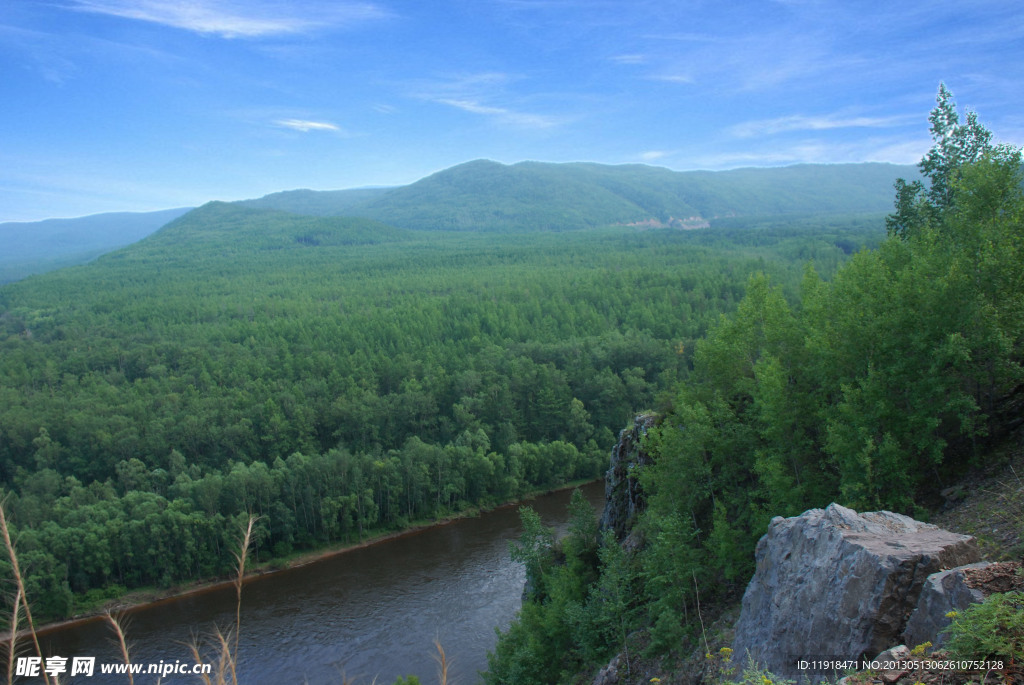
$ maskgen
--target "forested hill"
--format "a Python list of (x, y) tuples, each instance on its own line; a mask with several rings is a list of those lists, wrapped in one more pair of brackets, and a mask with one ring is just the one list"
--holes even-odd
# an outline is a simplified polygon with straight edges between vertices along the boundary
[(869, 223), (858, 217), (778, 227), (723, 226), (713, 231), (647, 230), (613, 227), (564, 232), (492, 233), (405, 230), (364, 218), (318, 217), (216, 202), (192, 211), (143, 240), (91, 262), (0, 287), (0, 489), (28, 568), (34, 612), (53, 617), (80, 611), (82, 598), (222, 573), (234, 564), (228, 542), (249, 512), (259, 514), (253, 552), (262, 560), (479, 505), (516, 499), (533, 490), (596, 476), (606, 464), (615, 431), (687, 371), (696, 339), (741, 299), (750, 272), (765, 271), (794, 296), (807, 258), (829, 275), (846, 259), (850, 246), (877, 244), (884, 233), (879, 216)]
[(388, 192), (391, 188), (356, 188), (340, 190), (318, 191), (303, 189), (276, 192), (257, 199), (237, 201), (237, 204), (259, 209), (275, 209), (303, 215), (320, 216), (336, 216), (345, 214), (351, 207), (365, 204)]
[(888, 212), (891, 208), (895, 178), (918, 178), (917, 168), (884, 164), (813, 165), (721, 171), (676, 172), (663, 168), (641, 165), (612, 166), (589, 163), (558, 164), (529, 162), (507, 165), (479, 159), (441, 171), (410, 185), (394, 188), (345, 191), (279, 193), (245, 203), (253, 206), (324, 215), (358, 215), (407, 229), (478, 231), (561, 230), (655, 221), (668, 225), (688, 219), (762, 215)]
[[(357, 216), (404, 229), (502, 232), (567, 230), (625, 224), (664, 225), (692, 228), (720, 218), (839, 214), (883, 214), (892, 208), (892, 187), (896, 178), (918, 179), (917, 168), (884, 164), (808, 165), (774, 168), (681, 172), (644, 165), (613, 166), (588, 163), (559, 164), (531, 162), (508, 165), (479, 160), (446, 169), (406, 186), (387, 188), (372, 187), (330, 191), (290, 190), (232, 204), (252, 209), (277, 210), (310, 217)], [(0, 284), (33, 274), (82, 263), (147, 236), (189, 209), (179, 209), (139, 214), (124, 213), (26, 223), (0, 223)]]
[(410, 236), (410, 232), (369, 219), (354, 217), (306, 216), (273, 209), (258, 209), (242, 205), (214, 201), (196, 209), (168, 224), (152, 235), (127, 249), (106, 258), (117, 260), (158, 260), (165, 265), (180, 260), (193, 265), (198, 260), (224, 262), (223, 266), (232, 266), (233, 258), (252, 259), (255, 253), (314, 247), (368, 245), (404, 240)]

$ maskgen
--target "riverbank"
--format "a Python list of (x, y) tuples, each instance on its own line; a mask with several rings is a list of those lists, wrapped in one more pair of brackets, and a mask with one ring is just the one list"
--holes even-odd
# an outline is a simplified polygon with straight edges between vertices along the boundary
[[(410, 526), (400, 530), (384, 531), (372, 534), (359, 542), (336, 544), (283, 557), (276, 557), (250, 564), (243, 581), (243, 585), (357, 550), (401, 538), (415, 535), (462, 520), (500, 509), (521, 506), (539, 497), (599, 482), (599, 478), (575, 481), (553, 488), (532, 491), (518, 499), (491, 506), (475, 507), (437, 519), (413, 522)], [(66, 620), (48, 623), (35, 629), (39, 636), (104, 620), (107, 613), (117, 616), (127, 616), (134, 612), (191, 597), (232, 588), (235, 582), (233, 577), (223, 577), (198, 579), (185, 585), (177, 585), (167, 588), (141, 588), (133, 589), (80, 612)], [(22, 640), (30, 634), (28, 630), (19, 631), (18, 639)], [(5, 634), (0, 642), (7, 642), (10, 636)]]

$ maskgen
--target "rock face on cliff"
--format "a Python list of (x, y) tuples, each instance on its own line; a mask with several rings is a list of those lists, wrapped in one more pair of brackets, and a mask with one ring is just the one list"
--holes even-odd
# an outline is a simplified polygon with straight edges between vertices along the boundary
[(641, 448), (641, 443), (648, 430), (656, 423), (657, 416), (651, 414), (641, 414), (634, 418), (633, 424), (620, 432), (619, 439), (612, 452), (610, 467), (606, 474), (605, 507), (600, 524), (601, 530), (613, 529), (617, 540), (622, 541), (628, 534), (637, 516), (644, 509), (646, 501), (641, 487), (635, 476), (637, 467), (652, 463), (649, 457)]
[(981, 555), (972, 537), (955, 534), (892, 512), (859, 513), (833, 503), (828, 508), (811, 510), (791, 519), (775, 518), (756, 547), (757, 570), (745, 594), (734, 643), (735, 658), (745, 661), (747, 653), (772, 671), (791, 678), (807, 674), (797, 670), (795, 660), (809, 657), (813, 659), (873, 657), (885, 648), (898, 643), (928, 576), (940, 570), (978, 561)]
[(965, 570), (970, 569), (987, 568), (990, 564), (983, 562), (968, 566), (950, 569), (931, 575), (925, 583), (916, 608), (910, 617), (902, 637), (903, 643), (911, 647), (930, 641), (936, 649), (942, 647), (946, 641), (941, 631), (949, 625), (950, 619), (946, 615), (951, 611), (961, 611), (974, 603), (981, 602), (985, 597), (980, 589), (971, 588), (967, 582)]

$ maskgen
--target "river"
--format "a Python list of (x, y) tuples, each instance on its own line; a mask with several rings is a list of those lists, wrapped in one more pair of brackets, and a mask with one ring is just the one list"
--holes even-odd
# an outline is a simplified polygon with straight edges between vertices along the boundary
[[(497, 510), (332, 556), (304, 566), (256, 578), (244, 585), (239, 646), (238, 682), (244, 685), (332, 685), (344, 683), (390, 685), (399, 676), (417, 674), (424, 684), (437, 682), (436, 638), (443, 647), (449, 663), (449, 685), (470, 685), (479, 682), (478, 672), (487, 668), (486, 653), (496, 642), (495, 626), (506, 627), (518, 609), (525, 575), (522, 566), (509, 560), (509, 542), (520, 535), (518, 507), (504, 507)], [(235, 615), (235, 592), (233, 587), (187, 596), (129, 612), (125, 623), (134, 664), (194, 664), (187, 645), (196, 636), (208, 642), (215, 626), (232, 627)], [(44, 653), (56, 655), (70, 657), (96, 657), (94, 676), (65, 677), (61, 682), (97, 685), (128, 683), (127, 676), (101, 675), (101, 664), (120, 662), (109, 625), (95, 620), (46, 635)], [(569, 490), (537, 498), (529, 503), (548, 525), (565, 530)], [(597, 512), (603, 504), (603, 483), (594, 483), (582, 488)], [(172, 674), (161, 679), (161, 685), (201, 682), (198, 676)], [(156, 676), (135, 676), (137, 685), (156, 683)], [(34, 678), (16, 682), (42, 682)]]

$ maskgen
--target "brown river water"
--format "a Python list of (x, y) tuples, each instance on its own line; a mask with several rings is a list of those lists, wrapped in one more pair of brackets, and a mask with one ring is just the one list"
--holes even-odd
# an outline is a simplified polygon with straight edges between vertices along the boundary
[[(417, 675), (425, 685), (437, 682), (436, 638), (449, 658), (449, 685), (469, 685), (480, 682), (478, 672), (487, 669), (486, 654), (496, 643), (495, 627), (505, 628), (518, 610), (525, 576), (523, 568), (509, 559), (509, 543), (521, 533), (517, 506), (511, 506), (329, 557), (305, 566), (257, 578), (243, 586), (238, 682), (244, 685), (331, 685), (345, 683), (391, 685), (398, 676)], [(207, 642), (216, 625), (226, 629), (233, 625), (236, 605), (234, 587), (192, 595), (136, 610), (127, 615), (127, 630), (133, 663), (192, 666), (194, 661), (186, 644), (196, 637)], [(43, 652), (69, 658), (61, 682), (99, 685), (128, 683), (128, 675), (100, 674), (102, 664), (121, 662), (108, 625), (95, 621), (46, 635)], [(570, 491), (561, 491), (528, 502), (549, 526), (565, 531)], [(72, 657), (96, 657), (93, 676), (68, 677)], [(603, 483), (593, 483), (582, 488), (598, 515), (603, 503)], [(159, 681), (161, 685), (201, 683), (199, 676), (170, 673)], [(135, 675), (136, 685), (156, 684), (155, 675)], [(43, 682), (41, 678), (20, 678), (19, 683)]]

